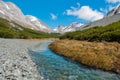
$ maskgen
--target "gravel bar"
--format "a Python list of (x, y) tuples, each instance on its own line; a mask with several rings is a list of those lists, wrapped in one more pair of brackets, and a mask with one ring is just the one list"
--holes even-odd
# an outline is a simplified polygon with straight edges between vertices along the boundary
[(33, 46), (35, 46), (45, 41), (46, 40), (42, 41), (44, 40), (30, 40), (14, 39), (1, 39), (0, 37), (0, 80), (44, 80), (44, 79), (39, 73), (37, 69), (37, 65), (32, 61), (30, 55), (28, 53), (28, 48), (33, 48), (34, 50), (38, 49)]

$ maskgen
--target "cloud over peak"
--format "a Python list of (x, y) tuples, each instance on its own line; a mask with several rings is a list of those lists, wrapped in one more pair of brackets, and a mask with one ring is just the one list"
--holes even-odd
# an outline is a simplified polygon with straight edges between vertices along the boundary
[(68, 15), (70, 15), (78, 17), (80, 19), (91, 21), (94, 21), (100, 19), (104, 17), (104, 14), (103, 13), (96, 10), (94, 10), (88, 6), (84, 6), (77, 8), (73, 7), (70, 9), (66, 10), (65, 14), (66, 13)]

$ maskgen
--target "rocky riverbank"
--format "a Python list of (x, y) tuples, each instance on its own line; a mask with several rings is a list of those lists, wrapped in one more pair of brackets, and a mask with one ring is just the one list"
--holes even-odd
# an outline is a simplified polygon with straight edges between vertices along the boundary
[(31, 59), (28, 53), (28, 48), (32, 48), (36, 49), (37, 48), (33, 47), (43, 42), (43, 40), (24, 40), (20, 39), (22, 40), (18, 39), (20, 40), (16, 39), (0, 39), (0, 80), (43, 80), (43, 77), (41, 76), (37, 70), (36, 65)]

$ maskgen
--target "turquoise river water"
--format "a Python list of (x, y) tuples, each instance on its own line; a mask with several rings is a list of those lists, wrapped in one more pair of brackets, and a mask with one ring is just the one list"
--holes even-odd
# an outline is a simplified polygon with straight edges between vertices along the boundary
[(45, 41), (47, 42), (42, 42), (44, 43), (37, 45), (43, 48), (35, 51), (30, 51), (30, 55), (33, 61), (37, 64), (37, 68), (42, 76), (46, 79), (44, 80), (120, 80), (120, 74), (110, 73), (112, 72), (106, 72), (101, 70), (91, 69), (93, 68), (88, 68), (82, 65), (70, 60), (66, 58), (56, 54), (49, 49), (48, 46), (51, 42), (52, 41)]

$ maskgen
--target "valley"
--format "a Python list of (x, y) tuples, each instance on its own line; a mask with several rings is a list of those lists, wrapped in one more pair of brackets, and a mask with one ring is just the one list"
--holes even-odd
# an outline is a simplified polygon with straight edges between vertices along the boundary
[[(101, 8), (101, 4), (99, 5), (100, 9), (93, 9), (89, 6), (83, 6), (78, 2), (73, 2), (76, 0), (73, 0), (72, 5), (76, 3), (78, 7), (75, 7), (68, 3), (60, 7), (55, 4), (50, 5), (51, 2), (45, 3), (40, 0), (33, 2), (30, 1), (25, 4), (21, 4), (18, 0), (18, 2), (13, 3), (14, 1), (10, 2), (6, 0), (0, 0), (0, 80), (120, 80), (120, 5), (114, 6), (107, 5), (110, 9), (105, 8)], [(61, 10), (65, 12), (59, 12), (59, 10), (60, 8), (64, 10)], [(67, 5), (69, 5), (71, 9), (67, 9), (68, 7)], [(65, 9), (62, 7), (65, 6), (67, 7)], [(32, 4), (28, 6), (29, 2)], [(43, 5), (45, 7), (39, 7)], [(55, 2), (59, 5), (60, 3)], [(68, 0), (63, 0), (66, 1)]]

